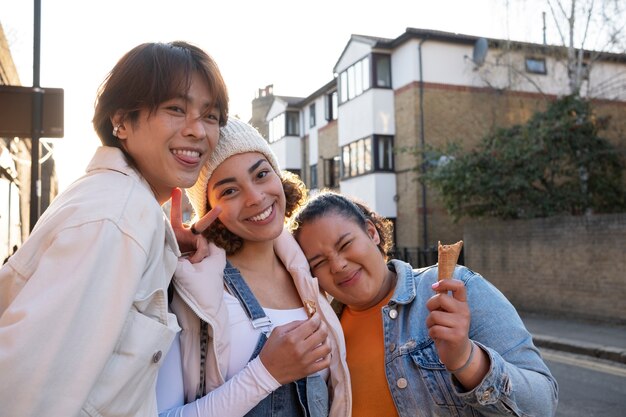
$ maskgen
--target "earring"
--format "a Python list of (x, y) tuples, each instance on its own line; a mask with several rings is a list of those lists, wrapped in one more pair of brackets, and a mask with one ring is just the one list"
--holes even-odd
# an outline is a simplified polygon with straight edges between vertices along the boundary
[(117, 137), (118, 135), (119, 128), (121, 127), (121, 124), (116, 124), (118, 125), (115, 125), (112, 132), (113, 136)]

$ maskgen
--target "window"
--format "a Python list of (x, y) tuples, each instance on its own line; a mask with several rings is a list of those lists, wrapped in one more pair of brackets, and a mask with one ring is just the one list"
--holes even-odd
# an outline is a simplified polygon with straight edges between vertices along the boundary
[(315, 103), (314, 103), (309, 106), (309, 127), (314, 127), (316, 124), (316, 107)]
[(272, 143), (277, 141), (286, 136), (299, 136), (299, 113), (296, 111), (287, 111), (282, 113), (269, 121), (269, 142)]
[(341, 73), (339, 77), (340, 91), (340, 100), (342, 103), (350, 100), (358, 96), (370, 88), (370, 62), (369, 57), (365, 57), (351, 66)]
[(376, 149), (375, 156), (375, 170), (380, 171), (393, 171), (393, 136), (375, 136)]
[(342, 160), (341, 177), (344, 178), (350, 177), (350, 169), (349, 171), (350, 165), (350, 147), (348, 146), (343, 146), (342, 149)]
[(525, 63), (526, 68), (526, 72), (537, 74), (543, 74), (543, 75), (547, 74), (546, 64), (545, 59), (541, 58), (526, 58)]
[(371, 163), (372, 160), (371, 155), (371, 137), (366, 138), (355, 141), (343, 147), (343, 159), (342, 163), (343, 167), (343, 177), (352, 177), (360, 175), (370, 171), (372, 166)]
[(339, 187), (339, 182), (341, 175), (341, 156), (337, 156), (333, 157), (332, 161), (331, 159), (332, 165), (332, 171), (331, 169), (332, 177), (330, 183), (331, 188), (332, 187)]
[(299, 136), (299, 113), (296, 111), (286, 111), (286, 136)]
[(391, 60), (389, 55), (373, 54), (372, 56), (374, 64), (373, 69), (374, 72), (373, 77), (373, 83), (375, 87), (380, 88), (391, 88)]
[(337, 90), (332, 93), (325, 96), (325, 120), (329, 121), (337, 119)]
[(342, 103), (348, 100), (348, 82), (347, 71), (345, 71), (340, 74), (339, 79), (339, 85), (341, 93), (340, 98)]
[(310, 166), (310, 180), (309, 189), (313, 189), (318, 188), (318, 181), (317, 168), (317, 164), (315, 164)]
[(393, 136), (373, 135), (375, 136), (360, 139), (342, 147), (341, 158), (342, 156), (341, 167), (342, 167), (341, 178), (347, 178), (352, 177), (375, 171), (393, 171), (394, 167), (393, 162)]
[(324, 187), (335, 188), (339, 187), (340, 172), (341, 162), (341, 156), (338, 155), (332, 158), (324, 159), (324, 173), (323, 171), (324, 179)]
[(275, 142), (285, 136), (285, 115), (286, 114), (282, 113), (270, 120), (269, 125), (269, 139), (270, 143)]
[(350, 90), (354, 91), (353, 97), (359, 96), (363, 93), (364, 89), (364, 85), (363, 81), (365, 80), (365, 74), (367, 74), (367, 71), (363, 71), (363, 61), (358, 61), (354, 66), (354, 78), (352, 83), (349, 87), (349, 91)]

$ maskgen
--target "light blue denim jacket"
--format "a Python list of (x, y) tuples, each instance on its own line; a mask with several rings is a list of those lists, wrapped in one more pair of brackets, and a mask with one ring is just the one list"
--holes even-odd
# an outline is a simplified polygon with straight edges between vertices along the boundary
[(434, 342), (428, 335), (426, 320), (429, 311), (426, 307), (426, 301), (435, 294), (430, 286), (437, 281), (437, 266), (414, 270), (408, 263), (393, 259), (388, 266), (397, 273), (397, 283), (395, 291), (388, 304), (382, 309), (384, 332), (386, 374), (389, 387), (400, 417), (429, 416), (555, 416), (558, 393), (557, 384), (533, 343), (532, 338), (513, 306), (498, 289), (478, 274), (465, 267), (457, 265), (453, 277), (464, 282), (471, 314), (469, 338), (488, 354), (491, 364), (488, 373), (477, 387), (467, 392), (447, 370), (440, 360)]

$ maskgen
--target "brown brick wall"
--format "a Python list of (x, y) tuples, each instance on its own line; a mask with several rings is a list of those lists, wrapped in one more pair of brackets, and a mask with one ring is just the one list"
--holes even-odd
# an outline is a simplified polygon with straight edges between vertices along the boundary
[[(504, 127), (526, 122), (534, 112), (544, 109), (553, 96), (544, 96), (537, 94), (500, 91), (487, 88), (472, 88), (439, 84), (424, 83), (424, 136), (426, 145), (441, 147), (451, 141), (460, 141), (467, 150), (478, 144), (483, 136), (497, 127)], [(397, 90), (395, 94), (395, 120), (396, 126), (395, 147), (397, 151), (395, 158), (398, 192), (397, 247), (423, 247), (423, 206), (421, 186), (417, 179), (417, 172), (412, 169), (418, 166), (418, 158), (401, 150), (409, 148), (420, 148), (420, 126), (419, 83), (414, 83)], [(462, 238), (465, 218), (455, 224), (447, 213), (434, 190), (427, 189), (427, 224), (428, 246), (435, 246), (438, 240), (452, 243)], [(612, 115), (610, 130), (602, 134), (614, 143), (626, 150), (626, 103), (602, 101), (594, 104), (599, 115)]]
[(474, 220), (466, 224), (464, 230), (464, 245), (465, 265), (479, 273), (500, 289), (519, 310), (621, 323), (626, 323), (626, 214), (554, 217), (543, 219), (508, 221), (490, 220)]

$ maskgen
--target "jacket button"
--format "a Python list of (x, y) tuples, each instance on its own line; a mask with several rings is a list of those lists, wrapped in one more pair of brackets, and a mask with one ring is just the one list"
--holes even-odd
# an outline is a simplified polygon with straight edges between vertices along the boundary
[(160, 360), (162, 356), (162, 352), (160, 350), (155, 353), (154, 354), (152, 358), (153, 363), (158, 363)]
[(397, 318), (398, 314), (397, 310), (395, 309), (391, 309), (388, 314), (391, 319), (393, 319)]
[(493, 393), (493, 389), (494, 388), (490, 387), (483, 392), (482, 396), (482, 400), (485, 401), (489, 400), (491, 396), (492, 391)]
[(390, 352), (394, 352), (396, 347), (396, 344), (395, 343), (391, 343), (389, 346), (389, 350)]
[(396, 383), (396, 386), (397, 384), (398, 388), (403, 389), (407, 387), (408, 383), (406, 379), (404, 378), (399, 378)]

